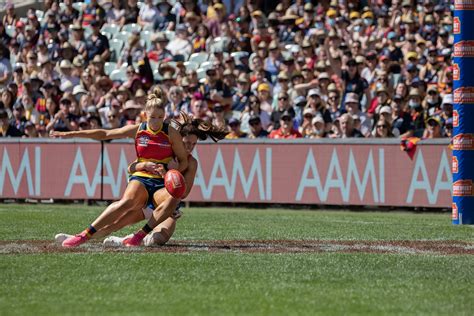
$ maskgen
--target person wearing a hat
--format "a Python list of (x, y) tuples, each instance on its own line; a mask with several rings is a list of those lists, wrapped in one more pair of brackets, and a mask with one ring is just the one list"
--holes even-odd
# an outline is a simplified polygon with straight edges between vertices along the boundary
[(365, 137), (369, 136), (372, 129), (373, 122), (371, 118), (365, 113), (360, 110), (360, 102), (359, 98), (357, 94), (350, 92), (352, 93), (347, 93), (344, 101), (345, 103), (345, 108), (347, 112), (352, 116), (358, 115), (360, 122), (360, 131)]
[(442, 100), (439, 94), (438, 90), (437, 85), (432, 84), (428, 86), (426, 96), (424, 100), (422, 101), (422, 105), (427, 112), (429, 116), (431, 116), (441, 111), (441, 102)]
[(173, 55), (179, 55), (190, 56), (192, 52), (192, 45), (188, 37), (188, 33), (186, 27), (183, 25), (178, 25), (176, 28), (175, 34), (176, 34), (174, 39), (170, 41), (168, 45), (167, 44), (167, 48), (171, 53)]
[[(140, 106), (144, 107), (144, 106), (146, 102), (146, 93), (143, 89), (139, 89), (135, 92), (134, 99), (135, 103), (140, 105)], [(184, 89), (184, 86), (183, 87)]]
[(72, 94), (76, 101), (76, 102), (80, 102), (82, 96), (88, 93), (81, 85), (78, 85), (74, 87), (72, 91)]
[(72, 76), (73, 67), (72, 63), (68, 60), (66, 59), (62, 59), (59, 65), (61, 82), (60, 87), (61, 91), (72, 91), (73, 87), (80, 84), (80, 79), (76, 76)]
[(326, 123), (331, 122), (332, 122), (331, 113), (322, 98), (322, 92), (318, 88), (314, 88), (309, 90), (307, 95), (306, 98), (307, 102), (307, 106), (312, 108), (315, 111), (316, 115), (322, 116)]
[(248, 120), (249, 128), (249, 132), (247, 137), (250, 139), (265, 138), (267, 138), (269, 134), (268, 131), (267, 131), (263, 128), (261, 120), (259, 115), (252, 115)]
[(92, 29), (92, 33), (86, 41), (86, 49), (83, 54), (83, 57), (88, 61), (93, 60), (94, 56), (99, 55), (104, 60), (108, 60), (111, 54), (108, 38), (104, 35), (100, 33), (100, 26), (98, 21), (93, 20), (89, 23)]
[(91, 129), (90, 126), (89, 120), (85, 117), (81, 117), (78, 121), (78, 130), (80, 131), (87, 130)]
[(445, 121), (453, 117), (453, 95), (450, 93), (443, 96), (441, 107), (441, 112), (439, 116)]
[(139, 115), (141, 110), (142, 110), (142, 107), (133, 100), (130, 100), (126, 101), (124, 106), (121, 112), (122, 116), (121, 118), (124, 123), (124, 125), (132, 125), (136, 123), (136, 119)]
[(310, 107), (306, 107), (303, 111), (303, 116), (302, 114), (303, 119), (301, 123), (300, 125), (299, 123), (298, 131), (301, 133), (302, 137), (308, 137), (311, 135), (312, 131), (312, 121), (313, 119), (316, 115), (317, 114), (315, 110)]
[(386, 85), (382, 84), (378, 84), (378, 86), (375, 91), (376, 97), (373, 101), (369, 108), (366, 112), (371, 114), (376, 113), (378, 109), (379, 109), (383, 106), (390, 106), (390, 105), (392, 101), (390, 97), (390, 93)]
[(230, 132), (226, 135), (225, 139), (233, 139), (246, 138), (248, 134), (240, 130), (240, 120), (234, 117), (230, 118), (230, 119), (228, 124), (230, 128)]
[(422, 137), (424, 128), (425, 128), (426, 114), (422, 106), (422, 98), (420, 90), (417, 88), (411, 88), (409, 92), (408, 100), (408, 104), (410, 111), (410, 113), (412, 120), (414, 131), (414, 137)]
[(302, 138), (301, 134), (298, 130), (294, 129), (293, 122), (293, 115), (289, 111), (285, 111), (279, 114), (279, 128), (272, 130), (268, 137), (274, 139), (287, 139)]
[(442, 123), (441, 119), (437, 116), (430, 116), (426, 121), (426, 127), (423, 134), (423, 139), (428, 139), (439, 138), (443, 137), (442, 132)]
[(310, 134), (306, 137), (313, 138), (325, 138), (327, 133), (326, 132), (325, 123), (324, 119), (320, 115), (316, 115), (312, 120), (311, 122), (311, 126), (312, 128)]
[(153, 34), (152, 39), (151, 37), (152, 46), (148, 53), (148, 58), (156, 62), (163, 62), (172, 61), (173, 57), (172, 53), (166, 48), (168, 41), (166, 34), (162, 32), (158, 32)]
[(238, 78), (237, 81), (237, 87), (236, 91), (233, 96), (232, 106), (232, 110), (237, 111), (242, 111), (248, 106), (249, 98), (252, 94), (251, 90), (250, 89), (250, 79), (248, 75), (244, 73), (241, 73)]

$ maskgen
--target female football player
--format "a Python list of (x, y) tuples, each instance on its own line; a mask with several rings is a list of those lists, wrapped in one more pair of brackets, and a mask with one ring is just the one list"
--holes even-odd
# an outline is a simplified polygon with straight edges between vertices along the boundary
[[(66, 138), (79, 137), (97, 140), (104, 140), (124, 138), (128, 137), (135, 138), (135, 146), (138, 162), (151, 162), (160, 163), (160, 172), (153, 172), (146, 170), (134, 172), (131, 176), (121, 200), (110, 205), (106, 209), (91, 225), (82, 232), (63, 241), (62, 246), (67, 247), (76, 247), (88, 241), (96, 232), (113, 223), (126, 213), (132, 210), (141, 209), (155, 201), (155, 192), (164, 187), (163, 168), (175, 155), (178, 161), (177, 171), (184, 172), (188, 166), (188, 155), (184, 146), (181, 136), (177, 130), (164, 121), (165, 112), (164, 108), (165, 104), (161, 98), (154, 94), (149, 94), (145, 105), (146, 121), (140, 124), (125, 126), (121, 128), (109, 130), (100, 129), (66, 132), (53, 132), (52, 136)], [(168, 209), (162, 208), (157, 212), (158, 216), (164, 220), (171, 215), (172, 211), (168, 214), (164, 214)], [(153, 229), (143, 228), (149, 232)]]

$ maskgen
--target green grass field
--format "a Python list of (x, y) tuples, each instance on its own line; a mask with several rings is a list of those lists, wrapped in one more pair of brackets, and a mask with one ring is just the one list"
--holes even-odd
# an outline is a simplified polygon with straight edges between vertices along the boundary
[[(72, 314), (93, 315), (349, 315), (471, 315), (474, 310), (474, 256), (470, 254), (408, 253), (401, 252), (381, 253), (328, 251), (301, 253), (275, 253), (227, 251), (211, 252), (200, 249), (180, 253), (148, 252), (126, 249), (116, 252), (96, 251), (99, 246), (93, 251), (75, 252), (31, 253), (26, 252), (10, 253), (0, 247), (0, 315), (63, 315)], [(194, 208), (185, 210), (172, 241), (233, 240), (315, 240), (368, 241), (456, 241), (469, 242), (474, 248), (474, 228), (451, 225), (450, 214), (419, 214), (396, 212), (297, 211), (214, 208)], [(29, 205), (1, 204), (0, 209), (0, 238), (2, 242), (18, 240), (52, 240), (57, 232), (75, 233), (81, 230), (101, 212), (103, 208), (78, 205)], [(136, 226), (122, 231), (123, 235), (134, 230)]]

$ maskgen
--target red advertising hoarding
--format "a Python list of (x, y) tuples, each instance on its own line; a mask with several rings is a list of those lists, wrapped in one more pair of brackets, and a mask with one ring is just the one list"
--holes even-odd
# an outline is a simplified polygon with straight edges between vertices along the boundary
[[(194, 187), (188, 199), (195, 202), (230, 202), (344, 205), (451, 207), (452, 168), (452, 155), (447, 143), (419, 143), (413, 160), (393, 141), (387, 144), (362, 141), (354, 144), (337, 142), (324, 142), (312, 143), (282, 142), (199, 144), (194, 155), (198, 159), (199, 164)], [(0, 197), (7, 198), (103, 199), (114, 200), (120, 197), (126, 186), (128, 164), (136, 158), (132, 143), (102, 143), (95, 142), (53, 141), (49, 140), (42, 142), (27, 142), (23, 141), (0, 143)]]

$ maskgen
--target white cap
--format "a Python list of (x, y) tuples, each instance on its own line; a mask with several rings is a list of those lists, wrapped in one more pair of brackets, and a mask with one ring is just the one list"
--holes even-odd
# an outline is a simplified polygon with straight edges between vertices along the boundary
[(74, 87), (72, 93), (73, 95), (82, 94), (87, 94), (87, 91), (80, 85), (78, 85)]
[(453, 104), (453, 95), (451, 94), (447, 94), (443, 97), (442, 104), (442, 105), (447, 104)]
[(315, 114), (315, 110), (310, 107), (308, 107), (304, 109), (303, 114), (303, 115), (310, 114), (313, 116), (315, 116), (316, 112)]
[(323, 118), (319, 115), (315, 116), (312, 120), (312, 125), (313, 125), (319, 122), (319, 123), (323, 123), (323, 124), (325, 123)]
[(379, 113), (381, 114), (388, 113), (390, 115), (392, 114), (392, 110), (390, 106), (384, 106), (380, 109)]
[(316, 95), (320, 96), (320, 90), (316, 88), (312, 89), (310, 89), (308, 93), (308, 96)]

